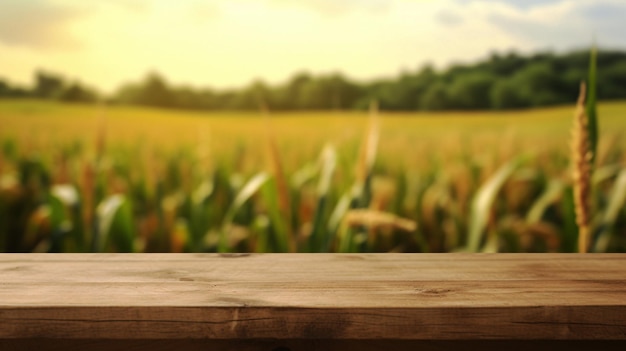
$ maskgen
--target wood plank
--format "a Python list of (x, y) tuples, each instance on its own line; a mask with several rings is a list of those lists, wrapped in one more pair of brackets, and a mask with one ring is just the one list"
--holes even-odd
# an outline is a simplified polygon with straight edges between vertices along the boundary
[(564, 340), (556, 341), (518, 341), (514, 342), (497, 340), (428, 341), (382, 340), (311, 340), (204, 340), (195, 339), (173, 340), (169, 339), (155, 340), (138, 340), (134, 339), (124, 340), (92, 339), (50, 339), (0, 340), (0, 350), (7, 351), (59, 351), (78, 350), (101, 351), (207, 351), (343, 351), (351, 350), (368, 351), (390, 350), (399, 351), (448, 351), (452, 350), (475, 351), (550, 351), (559, 350), (576, 351), (581, 350), (624, 351), (624, 343), (620, 341), (591, 341), (587, 340), (579, 341)]
[(314, 340), (450, 340), (626, 340), (626, 255), (524, 254), (468, 255), (464, 254), (369, 254), (365, 255), (305, 254), (229, 255), (205, 254), (4, 254), (0, 256), (0, 339), (113, 340)]

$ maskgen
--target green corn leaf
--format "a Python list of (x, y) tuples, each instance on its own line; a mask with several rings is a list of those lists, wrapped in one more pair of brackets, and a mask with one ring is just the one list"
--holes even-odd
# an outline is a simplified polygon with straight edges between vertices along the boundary
[(592, 184), (597, 186), (599, 184), (618, 175), (622, 170), (622, 166), (619, 164), (613, 164), (609, 165), (605, 165), (595, 170), (592, 176)]
[(84, 248), (85, 242), (82, 231), (82, 219), (80, 215), (80, 196), (78, 190), (75, 186), (68, 184), (52, 185), (51, 192), (51, 201), (54, 197), (62, 206), (63, 213), (63, 218), (60, 223), (59, 233), (63, 232), (63, 235), (70, 233), (72, 236), (74, 246), (74, 250), (82, 251)]
[(268, 240), (271, 234), (270, 219), (265, 215), (261, 214), (256, 216), (252, 225), (252, 229), (255, 235), (254, 240), (254, 251), (258, 253), (263, 253), (270, 252), (268, 245)]
[(595, 43), (591, 50), (590, 58), (588, 82), (587, 87), (586, 109), (586, 113), (588, 117), (588, 129), (590, 141), (590, 145), (592, 156), (591, 164), (593, 164), (596, 158), (596, 154), (598, 138), (598, 125), (597, 116), (596, 97), (597, 61), (597, 49)]
[(101, 252), (111, 247), (118, 252), (134, 252), (134, 242), (135, 236), (131, 203), (124, 195), (119, 194), (115, 194), (104, 199), (98, 206), (96, 210), (98, 226), (97, 235), (94, 241), (94, 248), (96, 252)]
[(290, 180), (290, 184), (292, 188), (296, 189), (300, 189), (306, 184), (313, 180), (319, 172), (319, 167), (317, 163), (311, 162), (296, 171), (292, 176)]
[(348, 191), (342, 195), (331, 214), (329, 219), (327, 228), (328, 232), (332, 235), (336, 234), (340, 227), (343, 219), (345, 215), (350, 208), (350, 204), (353, 196), (351, 191)]
[(339, 229), (338, 236), (339, 240), (338, 249), (337, 251), (341, 253), (353, 253), (357, 252), (357, 248), (355, 244), (355, 238), (358, 234), (350, 227), (344, 224), (342, 224)]
[(103, 200), (96, 208), (96, 216), (97, 226), (95, 235), (93, 239), (92, 248), (93, 252), (103, 252), (109, 234), (112, 226), (113, 220), (124, 199), (123, 195), (113, 195)]
[(318, 195), (318, 203), (315, 212), (311, 238), (310, 237), (312, 251), (320, 251), (324, 252), (328, 250), (332, 239), (331, 234), (332, 233), (325, 231), (324, 218), (327, 211), (328, 197), (331, 182), (337, 163), (337, 154), (335, 149), (331, 146), (327, 145), (322, 152), (321, 159), (321, 174), (319, 180), (317, 191)]
[(281, 210), (278, 188), (277, 182), (275, 178), (271, 177), (261, 186), (261, 190), (262, 198), (265, 203), (266, 204), (272, 228), (274, 248), (276, 252), (289, 252), (289, 245), (290, 239), (288, 230), (290, 223), (290, 218), (286, 218)]
[(533, 204), (526, 217), (526, 223), (536, 223), (540, 222), (542, 218), (548, 207), (557, 201), (562, 195), (564, 191), (565, 185), (562, 181), (554, 179), (549, 182), (545, 190)]
[(317, 191), (319, 196), (324, 196), (328, 193), (330, 186), (331, 181), (337, 164), (337, 153), (334, 147), (328, 145), (322, 150), (321, 161), (322, 166), (321, 169), (321, 173), (318, 185)]
[(563, 220), (562, 227), (563, 237), (561, 241), (561, 245), (560, 252), (577, 252), (578, 248), (578, 227), (576, 223), (576, 219), (574, 197), (573, 189), (572, 185), (567, 185), (563, 191), (563, 197), (561, 201), (561, 210), (563, 213)]
[(251, 178), (241, 189), (236, 196), (233, 202), (229, 208), (224, 218), (218, 246), (218, 250), (221, 252), (228, 252), (228, 241), (226, 236), (233, 223), (235, 216), (240, 208), (270, 179), (269, 175), (265, 172), (260, 172)]
[(63, 252), (63, 242), (66, 235), (71, 229), (71, 223), (68, 218), (65, 206), (61, 199), (53, 194), (51, 194), (48, 198), (47, 204), (49, 209), (49, 216), (51, 228), (50, 246), (48, 252)]
[(234, 216), (234, 212), (238, 209), (259, 190), (262, 185), (269, 179), (269, 175), (264, 172), (260, 172), (250, 179), (241, 189), (236, 196), (229, 210), (231, 216)]
[(207, 200), (213, 193), (214, 189), (214, 183), (211, 179), (207, 179), (200, 184), (193, 192), (191, 196), (194, 205), (198, 206), (204, 204)]
[(609, 243), (611, 238), (611, 234), (614, 232), (615, 224), (618, 218), (619, 213), (624, 207), (626, 200), (626, 167), (619, 174), (611, 192), (607, 208), (603, 216), (600, 224), (596, 242), (594, 248), (594, 252), (606, 252), (609, 247)]
[(29, 215), (23, 235), (21, 236), (20, 249), (24, 250), (25, 249), (34, 252), (49, 252), (51, 245), (48, 229), (47, 222), (51, 220), (51, 206), (47, 204), (43, 204), (39, 206)]
[(470, 228), (467, 250), (471, 252), (478, 252), (482, 244), (484, 233), (486, 229), (493, 204), (499, 191), (508, 179), (521, 164), (521, 158), (516, 158), (502, 165), (495, 174), (484, 183), (477, 191), (473, 199), (471, 207)]
[(623, 207), (624, 202), (626, 199), (626, 168), (621, 170), (614, 185), (609, 202), (609, 204), (605, 213), (605, 220), (613, 223), (617, 218), (619, 212)]
[(206, 179), (189, 194), (181, 193), (176, 197), (176, 205), (174, 206), (179, 216), (183, 217), (186, 222), (184, 230), (176, 230), (175, 233), (185, 233), (189, 235), (180, 235), (178, 239), (185, 239), (184, 242), (185, 249), (194, 252), (198, 252), (202, 250), (205, 237), (210, 228), (210, 220), (208, 203), (214, 191), (214, 183), (212, 179)]

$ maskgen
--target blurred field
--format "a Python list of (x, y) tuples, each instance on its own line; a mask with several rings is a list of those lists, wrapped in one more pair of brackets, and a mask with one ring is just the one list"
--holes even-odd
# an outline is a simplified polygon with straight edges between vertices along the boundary
[[(0, 251), (435, 251), (575, 251), (576, 233), (573, 216), (569, 170), (569, 140), (574, 106), (513, 112), (380, 113), (378, 124), (369, 134), (367, 113), (347, 112), (269, 114), (269, 118), (253, 113), (199, 113), (129, 107), (105, 107), (22, 100), (0, 101), (0, 221)], [(595, 186), (594, 251), (626, 251), (626, 212), (624, 208), (626, 149), (626, 102), (612, 102), (599, 105), (600, 140)], [(368, 153), (376, 157), (371, 167), (366, 160)], [(481, 195), (490, 201), (476, 201)]]
[[(171, 151), (187, 147), (205, 147), (228, 159), (238, 149), (244, 148), (249, 159), (259, 161), (257, 151), (262, 151), (268, 128), (266, 120), (259, 113), (201, 113), (130, 107), (101, 108), (93, 106), (68, 105), (50, 102), (24, 101), (18, 100), (0, 102), (0, 135), (3, 140), (14, 140), (22, 147), (44, 148), (57, 147), (78, 143), (91, 147), (103, 124), (105, 128), (106, 140), (110, 147), (135, 149), (139, 147)], [(420, 162), (434, 156), (446, 157), (446, 152), (469, 146), (507, 146), (511, 144), (523, 144), (523, 152), (547, 152), (555, 148), (565, 152), (568, 147), (573, 107), (566, 107), (509, 112), (405, 113), (382, 113), (380, 155), (381, 162), (395, 164)], [(293, 154), (294, 167), (298, 167), (298, 160), (309, 160), (316, 157), (324, 143), (332, 143), (338, 148), (354, 149), (359, 144), (367, 122), (367, 114), (354, 112), (338, 113), (279, 113), (273, 115), (270, 128), (286, 154)], [(625, 130), (626, 103), (607, 103), (600, 106), (601, 128), (606, 141)]]

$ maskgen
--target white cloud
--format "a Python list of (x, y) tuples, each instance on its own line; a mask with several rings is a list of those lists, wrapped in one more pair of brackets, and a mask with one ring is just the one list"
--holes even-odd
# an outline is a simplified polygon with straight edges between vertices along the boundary
[(80, 43), (66, 31), (69, 23), (82, 15), (81, 11), (74, 8), (59, 5), (41, 0), (24, 0), (22, 1), (5, 1), (0, 6), (0, 42), (10, 46), (28, 47), (35, 49), (61, 49), (76, 48)]
[(487, 20), (492, 23), (499, 29), (508, 33), (518, 40), (527, 42), (532, 49), (552, 48), (558, 50), (569, 50), (573, 48), (589, 47), (592, 42), (594, 35), (601, 46), (611, 46), (622, 47), (626, 46), (626, 37), (622, 35), (626, 30), (626, 5), (623, 1), (607, 0), (580, 0), (578, 1), (563, 1), (536, 6), (526, 10), (513, 7), (506, 9), (493, 10), (488, 12)]
[(448, 9), (444, 9), (435, 14), (437, 21), (444, 25), (451, 26), (455, 26), (465, 22), (465, 18), (459, 12)]
[(348, 13), (362, 11), (378, 13), (383, 13), (395, 2), (391, 0), (312, 0), (268, 0), (271, 2), (281, 5), (286, 5), (295, 6), (315, 11), (325, 15), (329, 15), (334, 16), (348, 14)]
[(523, 10), (527, 10), (539, 6), (543, 6), (548, 4), (559, 3), (565, 0), (454, 0), (458, 3), (462, 4), (466, 4), (474, 2), (480, 2), (492, 5), (499, 3), (500, 4), (505, 4)]

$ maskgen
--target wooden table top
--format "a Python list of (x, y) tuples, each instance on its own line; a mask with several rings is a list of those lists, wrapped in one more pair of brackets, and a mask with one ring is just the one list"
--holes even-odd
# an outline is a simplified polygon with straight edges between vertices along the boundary
[(40, 338), (87, 339), (318, 339), (357, 340), (504, 340), (626, 340), (626, 255), (616, 254), (223, 254), (0, 254), (0, 339)]

